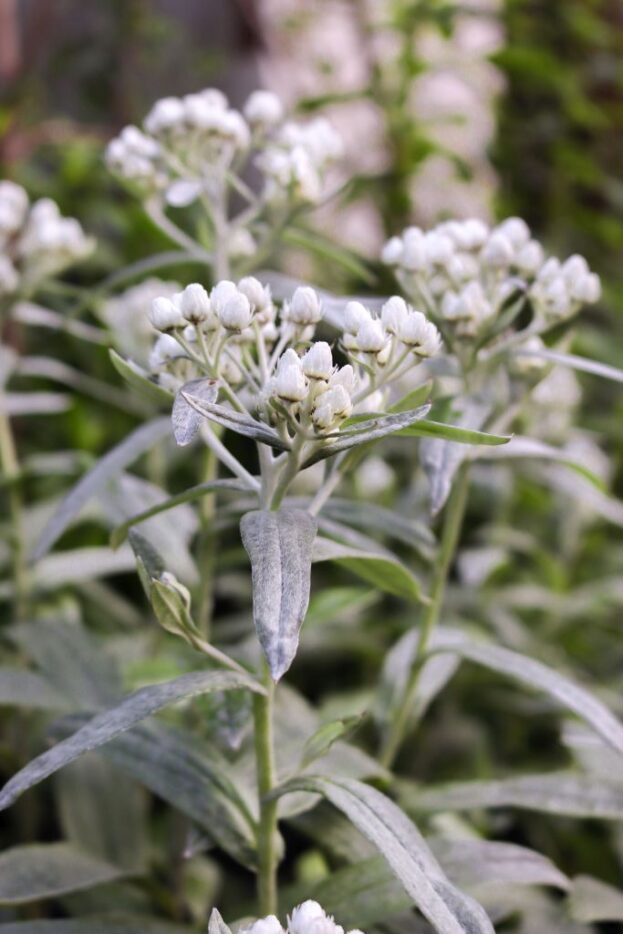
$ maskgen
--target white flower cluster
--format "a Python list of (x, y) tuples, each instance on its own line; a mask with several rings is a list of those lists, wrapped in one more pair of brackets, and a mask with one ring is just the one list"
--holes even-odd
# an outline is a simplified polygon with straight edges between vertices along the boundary
[(600, 279), (589, 270), (585, 260), (579, 256), (572, 256), (563, 264), (552, 258), (546, 260), (543, 246), (531, 236), (528, 226), (519, 218), (511, 217), (492, 229), (477, 219), (445, 222), (426, 232), (417, 227), (407, 228), (401, 236), (391, 238), (382, 250), (382, 261), (393, 267), (406, 292), (421, 301), (446, 334), (467, 339), (481, 336), (498, 316), (506, 302), (516, 293), (527, 295), (537, 316), (550, 323), (570, 317), (584, 304), (598, 301), (600, 294)]
[(178, 283), (151, 277), (105, 300), (97, 309), (98, 316), (109, 329), (113, 340), (119, 350), (139, 364), (143, 364), (147, 362), (153, 341), (153, 329), (145, 312), (156, 298), (172, 299), (182, 289)]
[[(312, 900), (307, 900), (295, 908), (288, 917), (286, 929), (282, 927), (281, 923), (275, 915), (269, 915), (240, 930), (239, 934), (344, 934), (344, 928), (335, 922), (334, 918), (328, 915), (318, 903)], [(363, 934), (357, 929), (348, 932), (348, 934)]]
[(251, 276), (236, 283), (223, 279), (208, 293), (201, 284), (193, 283), (180, 292), (154, 298), (148, 320), (161, 333), (151, 353), (150, 365), (163, 384), (175, 389), (184, 381), (204, 375), (221, 380), (247, 397), (244, 404), (255, 409), (265, 421), (313, 435), (324, 435), (338, 429), (354, 410), (381, 411), (385, 401), (380, 391), (422, 359), (438, 352), (441, 342), (437, 327), (395, 295), (387, 301), (378, 319), (358, 301), (347, 304), (341, 350), (347, 361), (338, 367), (329, 343), (314, 339), (323, 311), (319, 295), (310, 287), (301, 287), (277, 310), (268, 288)]
[(17, 292), (22, 287), (29, 288), (41, 279), (56, 274), (72, 263), (83, 258), (92, 251), (94, 243), (88, 238), (77, 220), (62, 216), (56, 203), (49, 199), (42, 199), (31, 204), (25, 190), (16, 183), (0, 180), (0, 296)]
[(255, 91), (248, 98), (241, 112), (231, 107), (222, 91), (210, 88), (181, 98), (169, 97), (157, 101), (144, 119), (142, 130), (135, 126), (127, 126), (109, 143), (106, 154), (107, 165), (117, 174), (137, 184), (147, 193), (164, 191), (169, 204), (180, 206), (190, 203), (203, 193), (210, 197), (228, 171), (239, 173), (246, 160), (256, 153), (256, 163), (265, 177), (263, 197), (266, 202), (291, 201), (314, 203), (321, 197), (326, 169), (342, 154), (341, 140), (326, 120), (320, 117), (304, 125), (284, 120), (283, 106), (277, 96), (267, 91)]

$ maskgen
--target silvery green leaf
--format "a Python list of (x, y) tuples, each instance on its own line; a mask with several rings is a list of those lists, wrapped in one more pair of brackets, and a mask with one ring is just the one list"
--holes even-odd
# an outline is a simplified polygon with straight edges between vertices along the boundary
[(53, 685), (43, 677), (28, 669), (3, 667), (0, 670), (0, 707), (11, 706), (48, 710), (56, 710), (66, 708), (68, 704), (67, 699), (55, 689)]
[(217, 909), (213, 907), (208, 924), (208, 934), (231, 934), (231, 930), (225, 922)]
[(83, 507), (111, 478), (119, 473), (168, 434), (170, 430), (169, 419), (164, 417), (147, 422), (136, 429), (121, 442), (100, 459), (97, 463), (64, 498), (46, 526), (32, 555), (32, 561), (38, 561), (45, 555), (78, 515)]
[(176, 394), (171, 415), (175, 440), (179, 446), (185, 446), (191, 443), (197, 435), (204, 416), (198, 412), (196, 408), (187, 401), (186, 394), (190, 394), (198, 401), (214, 403), (218, 396), (218, 380), (203, 378), (186, 382)]
[(465, 639), (459, 639), (454, 643), (450, 641), (438, 651), (455, 651), (460, 657), (505, 675), (546, 693), (565, 708), (572, 711), (592, 727), (613, 748), (623, 756), (623, 725), (605, 705), (587, 690), (540, 662), (513, 651), (497, 646), (469, 641)]
[(36, 564), (32, 573), (32, 585), (35, 590), (42, 592), (54, 591), (65, 585), (133, 571), (134, 567), (134, 558), (130, 549), (125, 547), (115, 552), (103, 545), (66, 550), (47, 555)]
[(515, 435), (507, 446), (502, 448), (488, 449), (477, 452), (475, 456), (481, 459), (500, 461), (519, 459), (528, 459), (556, 461), (575, 471), (587, 480), (603, 493), (604, 489), (603, 481), (594, 473), (563, 448), (558, 448), (554, 446), (533, 438)]
[(41, 356), (28, 356), (20, 358), (19, 369), (19, 375), (27, 377), (38, 377), (52, 380), (86, 395), (127, 412), (133, 412), (139, 415), (149, 414), (150, 410), (132, 396), (128, 397), (127, 392), (98, 379), (55, 359)]
[(56, 414), (67, 411), (71, 406), (72, 398), (69, 394), (49, 392), (29, 392), (27, 393), (6, 393), (3, 398), (3, 410), (11, 417), (20, 417), (29, 415)]
[(210, 493), (220, 491), (247, 492), (248, 488), (244, 483), (235, 479), (219, 479), (192, 486), (181, 493), (162, 500), (151, 507), (141, 512), (136, 514), (113, 530), (111, 534), (111, 547), (116, 548), (120, 546), (128, 535), (133, 526), (137, 525), (153, 517), (182, 504), (193, 501)]
[(623, 382), (623, 370), (603, 363), (579, 356), (555, 351), (544, 348), (532, 350), (523, 348), (515, 351), (513, 356), (522, 357), (529, 357), (541, 359), (577, 370), (599, 376), (617, 382)]
[[(239, 863), (250, 868), (255, 865), (255, 824), (246, 803), (233, 783), (231, 764), (212, 747), (206, 747), (198, 738), (160, 723), (141, 724), (118, 736), (102, 748), (102, 753), (108, 760), (199, 826), (209, 836), (211, 843), (220, 847)], [(83, 723), (86, 717), (79, 715), (62, 721), (54, 732), (65, 736), (69, 730)]]
[(234, 672), (213, 670), (188, 673), (170, 681), (143, 688), (128, 696), (118, 705), (99, 714), (76, 733), (33, 760), (15, 775), (4, 787), (0, 793), (0, 810), (9, 806), (26, 790), (85, 753), (101, 746), (147, 717), (172, 704), (210, 691), (243, 688), (262, 693), (262, 687), (251, 678)]
[(313, 562), (336, 561), (353, 573), (389, 593), (414, 601), (422, 600), (421, 588), (418, 579), (392, 553), (378, 546), (376, 551), (360, 549), (334, 541), (323, 536), (318, 536), (313, 549)]
[(399, 432), (399, 436), (410, 437), (426, 437), (455, 442), (460, 444), (477, 445), (488, 447), (495, 447), (507, 445), (511, 441), (513, 436), (507, 435), (500, 435), (425, 419), (420, 422)]
[(472, 888), (484, 885), (547, 885), (563, 890), (570, 889), (570, 880), (547, 857), (529, 848), (510, 843), (483, 840), (473, 838), (449, 839), (444, 837), (428, 838), (430, 847), (451, 880), (461, 887)]
[(141, 367), (132, 360), (124, 358), (113, 349), (109, 349), (109, 353), (112, 364), (128, 385), (134, 391), (142, 398), (157, 405), (171, 404), (174, 396), (169, 390), (159, 384)]
[(530, 473), (548, 486), (568, 497), (573, 501), (580, 501), (583, 508), (589, 508), (606, 521), (616, 526), (623, 527), (623, 503), (618, 499), (605, 493), (576, 471), (571, 471), (559, 465), (549, 464), (534, 464)]
[[(429, 482), (431, 512), (435, 516), (444, 505), (450, 493), (455, 475), (469, 452), (468, 447), (461, 443), (453, 441), (446, 441), (440, 438), (427, 438), (419, 445), (419, 456)], [(461, 401), (462, 408), (458, 416), (459, 425), (456, 427), (479, 430), (491, 410), (487, 404), (471, 399)], [(459, 405), (458, 400), (454, 405)]]
[(142, 915), (123, 914), (119, 917), (112, 918), (107, 914), (101, 917), (90, 915), (85, 919), (56, 919), (12, 922), (0, 924), (1, 934), (194, 934), (195, 930), (193, 927), (163, 921)]
[(411, 411), (396, 413), (356, 422), (349, 428), (349, 422), (344, 423), (344, 427), (338, 434), (333, 436), (314, 451), (302, 465), (303, 469), (358, 445), (373, 442), (389, 435), (397, 433), (424, 418), (430, 409), (430, 403)]
[(301, 768), (305, 769), (314, 761), (325, 756), (339, 739), (343, 739), (354, 731), (361, 723), (364, 715), (360, 714), (330, 721), (321, 725), (306, 741), (301, 759)]
[(253, 614), (256, 631), (274, 680), (278, 681), (289, 668), (296, 654), (300, 630), (309, 604), (312, 551), (317, 527), (316, 520), (308, 513), (301, 510), (287, 508), (276, 511), (257, 510), (244, 514), (240, 523), (242, 541), (251, 561), (253, 588)]
[(227, 429), (280, 450), (290, 450), (289, 442), (284, 441), (274, 430), (267, 425), (232, 409), (200, 398), (193, 394), (186, 392), (182, 387), (181, 394), (183, 399), (202, 416), (217, 423)]
[(584, 923), (591, 923), (609, 921), (623, 921), (623, 891), (585, 874), (574, 877), (568, 900), (569, 913), (574, 920)]
[(35, 663), (40, 671), (56, 692), (68, 700), (72, 705), (91, 710), (115, 703), (121, 692), (121, 678), (112, 658), (87, 629), (77, 623), (51, 619), (43, 619), (37, 622), (21, 623), (10, 630), (10, 637)]
[(486, 808), (512, 807), (574, 817), (623, 820), (623, 790), (621, 786), (597, 780), (595, 776), (563, 771), (496, 780), (455, 782), (436, 786), (419, 786), (403, 781), (399, 782), (399, 801), (410, 812), (468, 810)]
[(361, 527), (367, 531), (371, 530), (393, 538), (400, 542), (429, 556), (437, 543), (435, 537), (427, 524), (377, 504), (332, 497), (323, 508), (322, 514), (357, 527)]
[(4, 851), (0, 856), (0, 905), (18, 905), (73, 892), (109, 882), (120, 877), (124, 873), (120, 868), (89, 855), (68, 843), (49, 843), (18, 846)]
[(67, 315), (56, 312), (32, 302), (22, 301), (16, 304), (12, 311), (12, 317), (24, 324), (41, 327), (68, 333), (85, 341), (99, 345), (106, 346), (109, 342), (107, 331), (85, 323)]
[(455, 888), (449, 880), (416, 827), (392, 801), (374, 788), (353, 780), (328, 779), (317, 776), (296, 778), (278, 789), (278, 795), (299, 790), (319, 793), (346, 815), (349, 819), (378, 850), (422, 913), (440, 934), (494, 934), (494, 929), (486, 913), (478, 903)]
[(55, 777), (55, 796), (63, 835), (74, 845), (90, 855), (132, 872), (143, 871), (147, 863), (147, 796), (136, 782), (118, 769), (102, 755), (92, 754), (73, 762)]

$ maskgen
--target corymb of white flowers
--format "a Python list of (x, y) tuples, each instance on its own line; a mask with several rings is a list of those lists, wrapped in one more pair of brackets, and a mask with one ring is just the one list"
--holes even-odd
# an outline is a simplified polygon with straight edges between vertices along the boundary
[(171, 297), (158, 297), (153, 301), (149, 320), (161, 334), (152, 351), (150, 364), (162, 384), (174, 390), (204, 375), (215, 382), (213, 399), (219, 389), (238, 413), (252, 413), (269, 426), (275, 426), (282, 441), (288, 444), (298, 437), (300, 445), (334, 433), (355, 412), (384, 412), (390, 386), (416, 364), (438, 352), (442, 343), (436, 326), (397, 295), (386, 301), (378, 318), (358, 300), (346, 303), (338, 351), (345, 362), (340, 366), (334, 361), (334, 351), (327, 341), (313, 339), (323, 314), (321, 298), (311, 287), (297, 287), (290, 300), (277, 309), (269, 289), (255, 278), (247, 276), (238, 282), (219, 281), (209, 293), (197, 282)]
[(532, 237), (529, 228), (521, 218), (510, 217), (492, 229), (477, 219), (444, 222), (427, 232), (413, 226), (386, 242), (381, 259), (393, 269), (406, 294), (429, 314), (439, 327), (448, 346), (454, 350), (470, 345), (481, 346), (511, 328), (526, 309), (531, 312), (529, 324), (522, 320), (522, 336), (533, 339), (553, 326), (571, 317), (584, 305), (598, 301), (601, 291), (599, 276), (589, 270), (585, 259), (577, 254), (562, 262), (555, 258), (546, 258), (543, 246)]
[(49, 199), (41, 199), (31, 204), (24, 188), (12, 181), (0, 181), (0, 297), (29, 292), (42, 280), (57, 274), (65, 268), (88, 255), (94, 247), (94, 241), (86, 235), (77, 219), (62, 216), (56, 203)]
[[(307, 900), (292, 910), (287, 920), (287, 927), (284, 929), (279, 920), (274, 914), (257, 920), (252, 924), (240, 929), (239, 934), (344, 934), (344, 928), (335, 922), (334, 918), (326, 913), (318, 903), (312, 900)], [(362, 934), (360, 930), (354, 929), (347, 934)]]
[(169, 204), (176, 206), (188, 205), (199, 198), (213, 199), (226, 180), (254, 205), (258, 200), (241, 179), (246, 164), (251, 160), (263, 174), (264, 182), (260, 201), (269, 204), (294, 202), (315, 203), (322, 198), (327, 168), (342, 155), (342, 141), (325, 118), (317, 118), (305, 124), (286, 120), (281, 102), (273, 93), (262, 90), (252, 92), (241, 112), (231, 107), (222, 91), (211, 88), (181, 97), (168, 97), (157, 101), (144, 119), (142, 130), (135, 126), (128, 126), (109, 144), (106, 156), (109, 167), (119, 175), (140, 187), (145, 195), (161, 193)]

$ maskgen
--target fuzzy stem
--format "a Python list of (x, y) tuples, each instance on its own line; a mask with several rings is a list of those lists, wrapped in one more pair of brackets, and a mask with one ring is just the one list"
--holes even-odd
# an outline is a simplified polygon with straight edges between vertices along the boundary
[(261, 916), (275, 914), (277, 910), (277, 875), (278, 859), (277, 836), (277, 814), (278, 800), (266, 798), (276, 785), (276, 775), (274, 755), (273, 716), (275, 685), (270, 676), (267, 666), (264, 662), (264, 684), (266, 688), (266, 695), (254, 695), (255, 750), (256, 754), (257, 786), (260, 814), (257, 832), (258, 862), (257, 888), (258, 894), (258, 909)]
[(409, 680), (400, 705), (391, 725), (381, 751), (380, 760), (385, 767), (391, 768), (405, 736), (416, 694), (423, 661), (428, 648), (431, 636), (438, 622), (443, 603), (449, 571), (455, 555), (465, 513), (469, 483), (469, 462), (464, 462), (459, 471), (446, 507), (440, 549), (433, 577), (430, 603), (426, 609), (420, 630), (418, 642)]
[(15, 620), (19, 621), (25, 617), (27, 605), (27, 586), (22, 521), (22, 497), (18, 486), (20, 475), (20, 471), (13, 434), (7, 409), (4, 391), (0, 388), (0, 461), (1, 475), (7, 489), (11, 530), (11, 547), (13, 566), (14, 592), (13, 605)]

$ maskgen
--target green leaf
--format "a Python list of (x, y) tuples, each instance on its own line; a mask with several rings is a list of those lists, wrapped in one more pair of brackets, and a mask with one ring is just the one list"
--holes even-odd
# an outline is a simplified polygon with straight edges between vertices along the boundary
[(416, 577), (394, 556), (379, 546), (378, 552), (366, 551), (345, 545), (319, 535), (314, 545), (313, 562), (335, 561), (356, 575), (386, 592), (413, 601), (423, 601), (420, 584)]
[(201, 415), (229, 430), (280, 450), (290, 450), (290, 444), (283, 440), (277, 432), (265, 424), (225, 406), (211, 402), (181, 389), (181, 395), (183, 400)]
[(109, 349), (109, 353), (112, 364), (131, 389), (135, 391), (141, 398), (160, 406), (171, 405), (174, 394), (153, 380), (145, 370), (133, 361), (124, 358), (113, 349)]
[(122, 524), (116, 527), (111, 534), (110, 541), (111, 547), (118, 548), (125, 540), (131, 528), (159, 514), (182, 504), (196, 500), (208, 494), (222, 490), (228, 490), (236, 492), (247, 492), (248, 488), (240, 481), (233, 479), (221, 479), (205, 482), (189, 488), (180, 493), (170, 497), (135, 515)]
[(38, 561), (46, 554), (77, 516), (82, 508), (106, 483), (153, 446), (170, 432), (169, 419), (163, 417), (145, 423), (130, 434), (118, 445), (101, 458), (98, 462), (63, 499), (58, 508), (46, 526), (32, 555), (32, 561)]
[(573, 879), (573, 884), (568, 900), (568, 908), (572, 919), (584, 924), (608, 921), (623, 921), (623, 892), (616, 888), (588, 875), (579, 875)]
[(66, 412), (72, 405), (72, 398), (69, 394), (50, 392), (29, 392), (27, 393), (5, 393), (3, 397), (3, 409), (9, 417), (21, 417), (29, 415), (48, 415)]
[[(419, 456), (429, 482), (431, 511), (434, 516), (442, 509), (450, 493), (455, 475), (468, 454), (468, 450), (463, 442), (449, 441), (440, 437), (428, 437), (419, 445)], [(467, 398), (461, 401), (461, 410), (459, 414), (460, 425), (456, 427), (470, 431), (480, 429), (489, 413), (489, 406), (476, 399)], [(457, 399), (453, 405), (458, 406)]]
[(570, 710), (590, 725), (611, 746), (623, 755), (623, 725), (607, 707), (587, 690), (542, 663), (510, 650), (497, 646), (457, 639), (456, 643), (449, 642), (445, 647), (440, 647), (439, 652), (453, 651), (463, 658), (505, 675), (546, 693), (565, 708)]
[(343, 427), (337, 435), (330, 437), (336, 439), (325, 442), (311, 454), (303, 464), (303, 469), (323, 460), (361, 444), (365, 444), (375, 441), (392, 434), (399, 433), (405, 428), (424, 418), (430, 409), (428, 404), (411, 411), (381, 416), (372, 419), (364, 417), (362, 421), (355, 417), (344, 422)]
[(273, 679), (277, 682), (292, 664), (298, 647), (299, 633), (309, 604), (312, 552), (317, 526), (315, 518), (305, 511), (287, 508), (276, 511), (258, 510), (247, 513), (242, 517), (240, 525), (242, 541), (251, 561), (253, 588), (253, 616), (255, 627)]
[(296, 779), (277, 789), (277, 794), (282, 795), (294, 791), (309, 791), (322, 795), (347, 816), (357, 828), (373, 843), (422, 913), (441, 934), (494, 934), (493, 927), (485, 912), (477, 902), (462, 893), (451, 884), (416, 827), (392, 801), (375, 789), (354, 780), (326, 779), (315, 775)]
[(242, 688), (261, 693), (263, 688), (249, 676), (227, 671), (201, 671), (185, 674), (171, 681), (145, 687), (128, 696), (118, 705), (99, 714), (77, 732), (28, 764), (7, 783), (0, 793), (0, 810), (9, 806), (26, 790), (85, 753), (101, 746), (147, 717), (172, 704), (198, 695), (215, 691)]
[(360, 714), (328, 722), (319, 727), (305, 743), (301, 759), (301, 769), (303, 770), (316, 760), (325, 756), (336, 741), (352, 734), (362, 722), (366, 714)]
[(614, 784), (610, 785), (591, 776), (569, 772), (552, 772), (498, 780), (457, 782), (436, 786), (419, 786), (403, 781), (399, 783), (399, 801), (410, 812), (469, 810), (484, 808), (512, 807), (574, 817), (619, 820), (623, 819), (623, 788)]
[(423, 420), (415, 425), (397, 432), (400, 436), (411, 437), (431, 437), (463, 444), (493, 446), (506, 445), (511, 441), (513, 436), (505, 435), (499, 435), (429, 420)]
[(371, 285), (375, 284), (376, 278), (365, 264), (356, 254), (322, 235), (318, 231), (290, 227), (283, 232), (282, 237), (283, 241), (304, 249), (319, 256), (320, 258), (341, 266), (361, 281)]
[(186, 394), (192, 395), (195, 399), (210, 403), (215, 403), (218, 396), (218, 381), (214, 379), (201, 378), (185, 383), (176, 394), (171, 415), (174, 435), (176, 442), (179, 446), (185, 446), (191, 443), (198, 433), (204, 416), (197, 411), (195, 407), (187, 401)]
[(556, 461), (570, 468), (586, 479), (599, 490), (604, 492), (604, 483), (596, 474), (572, 457), (563, 449), (555, 447), (539, 440), (521, 436), (513, 436), (511, 443), (505, 448), (492, 451), (481, 451), (476, 454), (480, 459), (495, 460), (531, 459)]
[(93, 857), (68, 843), (32, 844), (11, 848), (0, 855), (0, 905), (22, 904), (86, 889), (119, 878), (123, 873), (121, 869)]
[(55, 710), (66, 708), (68, 704), (67, 699), (60, 694), (48, 680), (29, 669), (2, 667), (0, 671), (0, 707), (5, 706), (23, 707), (32, 709)]

